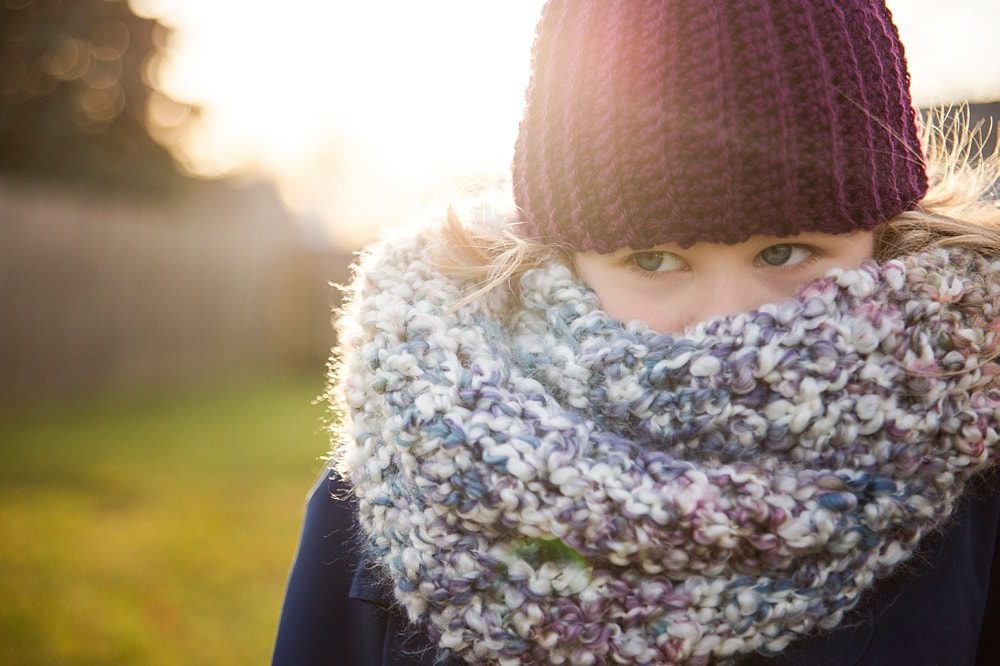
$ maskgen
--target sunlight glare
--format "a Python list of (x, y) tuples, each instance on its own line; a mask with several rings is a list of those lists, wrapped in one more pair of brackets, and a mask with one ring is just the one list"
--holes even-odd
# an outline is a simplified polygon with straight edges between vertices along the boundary
[(211, 175), (252, 167), (259, 172), (280, 174), (282, 192), (296, 206), (335, 216), (365, 228), (463, 174), (503, 173), (509, 166), (529, 70), (530, 46), (542, 0), (501, 3), (483, 3), (454, 0), (425, 3), (383, 1), (358, 3), (287, 0), (277, 13), (272, 5), (224, 0), (200, 3), (177, 0), (130, 0), (135, 11), (177, 27), (159, 77), (162, 89), (177, 100), (203, 104), (203, 116), (177, 148), (185, 165), (194, 172)]

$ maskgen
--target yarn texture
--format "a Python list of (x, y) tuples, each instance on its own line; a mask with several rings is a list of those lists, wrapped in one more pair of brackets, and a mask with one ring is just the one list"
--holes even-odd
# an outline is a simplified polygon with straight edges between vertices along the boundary
[(594, 293), (556, 259), (521, 276), (513, 314), (504, 314), (485, 298), (456, 307), (471, 285), (432, 264), (435, 230), (377, 245), (362, 258), (339, 324), (341, 356), (332, 366), (331, 399), (344, 408), (344, 443), (335, 451), (356, 493), (365, 545), (413, 623), (447, 654), (478, 664), (721, 664), (748, 652), (778, 653), (795, 639), (836, 626), (874, 581), (909, 558), (922, 538), (948, 518), (969, 477), (995, 464), (998, 449), (1000, 318), (1000, 263), (963, 249), (940, 249), (851, 270), (836, 270), (803, 288), (796, 298), (698, 324), (681, 335), (664, 335), (605, 315)]
[(697, 242), (736, 243), (756, 234), (786, 236), (808, 230), (835, 233), (872, 228), (911, 207), (926, 194), (927, 181), (902, 43), (883, 0), (549, 0), (543, 9), (533, 49), (531, 78), (513, 160), (513, 183), (524, 236), (542, 243), (600, 252), (675, 242), (685, 247)]

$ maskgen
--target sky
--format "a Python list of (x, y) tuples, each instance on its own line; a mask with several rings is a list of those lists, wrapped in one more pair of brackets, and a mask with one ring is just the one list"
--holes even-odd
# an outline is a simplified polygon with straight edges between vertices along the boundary
[[(175, 151), (189, 171), (207, 176), (242, 172), (274, 180), (289, 207), (319, 219), (332, 240), (354, 244), (370, 239), (377, 229), (402, 223), (415, 212), (441, 202), (472, 181), (504, 178), (508, 172), (529, 73), (530, 47), (542, 0), (283, 0), (282, 4), (259, 0), (129, 0), (136, 13), (156, 18), (174, 30), (155, 84), (170, 98), (201, 107), (201, 115), (176, 141)], [(907, 52), (915, 103), (923, 105), (964, 100), (1000, 100), (1000, 0), (887, 0)], [(169, 124), (177, 109), (153, 102), (153, 120)]]

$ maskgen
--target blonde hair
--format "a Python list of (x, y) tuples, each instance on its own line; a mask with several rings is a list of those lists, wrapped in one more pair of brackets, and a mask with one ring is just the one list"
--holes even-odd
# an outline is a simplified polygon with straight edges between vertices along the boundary
[(974, 126), (970, 125), (968, 105), (933, 110), (921, 124), (921, 143), (924, 150), (929, 181), (929, 190), (914, 209), (900, 213), (880, 228), (876, 237), (875, 258), (881, 260), (897, 257), (936, 247), (965, 247), (991, 257), (1000, 256), (1000, 198), (997, 186), (1000, 181), (1000, 140), (989, 155), (983, 155), (984, 146), (993, 130), (992, 123), (984, 135), (981, 122)]
[[(996, 190), (1000, 179), (1000, 140), (989, 155), (983, 155), (983, 148), (993, 130), (992, 123), (984, 135), (981, 122), (972, 127), (968, 104), (955, 107), (936, 108), (919, 118), (920, 136), (929, 182), (928, 192), (915, 207), (888, 220), (876, 232), (874, 258), (880, 261), (938, 247), (965, 247), (991, 257), (1000, 257), (1000, 193)], [(452, 275), (466, 279), (473, 285), (467, 295), (454, 306), (483, 297), (492, 299), (502, 309), (510, 304), (509, 296), (516, 293), (519, 275), (555, 257), (569, 260), (571, 251), (559, 246), (542, 244), (523, 239), (514, 232), (513, 226), (465, 225), (453, 208), (449, 208), (434, 260), (438, 267)]]

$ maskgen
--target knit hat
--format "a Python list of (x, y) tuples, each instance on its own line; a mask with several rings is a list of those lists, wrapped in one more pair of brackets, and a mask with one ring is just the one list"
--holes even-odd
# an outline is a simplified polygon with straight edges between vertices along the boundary
[(840, 233), (872, 228), (911, 207), (927, 192), (927, 181), (902, 45), (888, 9), (881, 0), (548, 0), (539, 23), (532, 58), (532, 72), (513, 162), (514, 191), (524, 237), (583, 251), (609, 252), (622, 247), (641, 249), (662, 243), (740, 242), (753, 235), (789, 236), (805, 231)]

